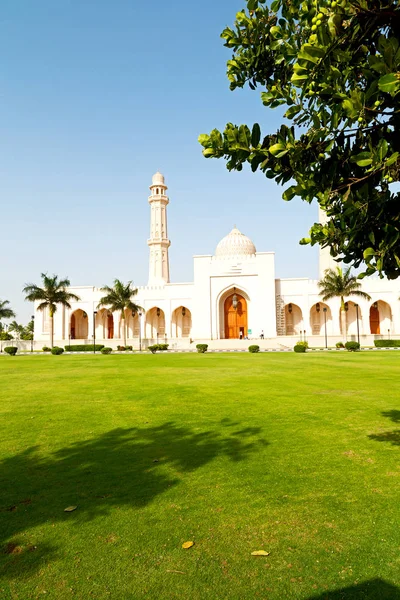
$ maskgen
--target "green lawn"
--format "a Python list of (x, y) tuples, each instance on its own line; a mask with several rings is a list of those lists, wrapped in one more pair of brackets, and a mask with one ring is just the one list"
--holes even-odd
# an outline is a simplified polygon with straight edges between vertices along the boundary
[[(400, 467), (399, 462), (400, 440), (399, 354), (394, 352), (334, 353), (313, 354), (278, 353), (248, 354), (103, 355), (0, 357), (1, 402), (0, 407), (0, 599), (169, 599), (229, 600), (268, 599), (400, 599)], [(263, 549), (271, 553), (268, 557), (251, 557), (251, 551)], [(185, 551), (181, 543), (192, 539), (196, 545)], [(65, 514), (65, 507), (76, 505), (78, 510)]]

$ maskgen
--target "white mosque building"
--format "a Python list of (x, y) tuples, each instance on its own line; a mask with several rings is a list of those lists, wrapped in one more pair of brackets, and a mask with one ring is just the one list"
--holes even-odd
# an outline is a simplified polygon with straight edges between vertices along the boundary
[[(167, 208), (169, 201), (164, 176), (158, 172), (152, 178), (149, 200), (150, 207), (149, 272), (148, 285), (139, 288), (134, 301), (145, 309), (138, 315), (126, 314), (127, 343), (135, 348), (145, 348), (153, 342), (168, 343), (170, 348), (194, 348), (196, 343), (205, 342), (212, 348), (247, 348), (248, 340), (257, 339), (260, 346), (267, 348), (292, 347), (296, 340), (307, 339), (311, 345), (322, 346), (341, 340), (340, 303), (338, 299), (323, 303), (319, 294), (317, 281), (306, 278), (276, 279), (275, 274), (275, 253), (270, 251), (257, 251), (252, 241), (235, 227), (217, 245), (214, 254), (194, 256), (194, 275), (192, 283), (170, 283), (169, 252), (170, 242), (167, 229)], [(96, 342), (115, 347), (123, 344), (120, 314), (97, 306), (103, 294), (100, 289), (92, 286), (78, 286), (69, 289), (81, 299), (73, 303), (70, 310), (60, 307), (54, 317), (54, 343), (58, 345), (93, 343), (94, 333)], [(368, 278), (363, 281), (363, 289), (371, 295), (371, 301), (349, 297), (346, 314), (348, 339), (357, 339), (358, 335), (362, 344), (373, 344), (373, 339), (400, 334), (400, 282)], [(49, 343), (49, 314), (35, 310), (35, 343), (38, 348)], [(322, 278), (325, 269), (336, 265), (326, 248), (320, 251), (319, 272)]]

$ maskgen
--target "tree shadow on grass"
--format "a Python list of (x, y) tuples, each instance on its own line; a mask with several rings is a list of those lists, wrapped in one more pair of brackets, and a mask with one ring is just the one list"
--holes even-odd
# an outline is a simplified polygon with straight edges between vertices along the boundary
[(375, 579), (362, 583), (332, 591), (328, 591), (316, 596), (309, 597), (307, 600), (400, 600), (400, 592), (399, 588), (381, 579)]
[[(389, 431), (378, 434), (371, 434), (367, 437), (375, 441), (382, 442), (388, 442), (395, 446), (400, 446), (400, 431), (398, 428), (397, 430)], [(381, 413), (384, 417), (388, 418), (395, 423), (400, 423), (400, 410), (390, 410), (388, 411), (384, 411)]]
[[(0, 550), (5, 574), (24, 575), (38, 568), (43, 560), (48, 560), (59, 551), (56, 547), (30, 544), (28, 530), (39, 525), (69, 520), (72, 526), (108, 514), (113, 507), (129, 506), (139, 509), (157, 500), (159, 496), (184, 480), (184, 476), (206, 465), (218, 457), (223, 457), (232, 462), (242, 461), (259, 447), (269, 445), (260, 436), (261, 428), (241, 429), (238, 423), (226, 430), (230, 423), (221, 423), (219, 430), (197, 432), (190, 428), (168, 422), (159, 426), (142, 428), (114, 429), (94, 439), (78, 442), (55, 452), (49, 456), (43, 456), (40, 452), (40, 447), (31, 447), (16, 455), (0, 461)], [(76, 512), (65, 513), (63, 509), (72, 505), (78, 505)]]

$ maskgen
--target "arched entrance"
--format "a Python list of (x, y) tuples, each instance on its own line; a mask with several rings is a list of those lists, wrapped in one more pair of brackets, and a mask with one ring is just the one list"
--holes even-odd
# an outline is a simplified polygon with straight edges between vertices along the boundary
[(88, 316), (86, 312), (81, 309), (78, 309), (72, 313), (70, 323), (70, 335), (71, 339), (87, 339), (88, 335)]
[(191, 332), (191, 311), (187, 308), (183, 306), (179, 306), (174, 312), (172, 316), (172, 337), (181, 338), (189, 337)]
[(310, 322), (312, 335), (323, 335), (325, 332), (325, 326), (327, 331), (331, 332), (332, 321), (332, 317), (331, 310), (328, 305), (322, 302), (318, 302), (312, 306), (310, 310)]
[(146, 337), (149, 339), (157, 339), (165, 337), (165, 315), (163, 310), (158, 307), (154, 307), (146, 313)]
[(303, 328), (303, 321), (302, 312), (299, 306), (293, 303), (290, 303), (285, 306), (285, 335), (299, 335)]
[(371, 305), (369, 314), (370, 320), (370, 330), (371, 334), (381, 334), (385, 335), (388, 334), (390, 335), (392, 327), (392, 317), (391, 308), (389, 304), (382, 300), (378, 300)]
[[(241, 295), (235, 292), (226, 298), (224, 305), (225, 339), (239, 339), (247, 337), (248, 327), (247, 303), (245, 298)], [(235, 307), (234, 299), (235, 295), (237, 303)]]

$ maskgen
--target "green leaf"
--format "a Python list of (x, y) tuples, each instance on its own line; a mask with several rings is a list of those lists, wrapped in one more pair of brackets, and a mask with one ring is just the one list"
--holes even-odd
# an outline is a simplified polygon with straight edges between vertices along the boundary
[(342, 103), (343, 108), (347, 116), (352, 119), (356, 118), (358, 116), (358, 112), (355, 107), (351, 99), (350, 98), (346, 98)]
[(355, 163), (359, 166), (366, 166), (370, 165), (373, 161), (372, 153), (368, 152), (362, 152), (357, 155), (351, 157), (350, 162)]
[(272, 145), (269, 149), (269, 151), (272, 155), (276, 157), (277, 155), (283, 151), (287, 150), (286, 149), (285, 145), (281, 143), (279, 143)]
[(326, 50), (323, 48), (317, 46), (313, 46), (309, 44), (305, 44), (301, 49), (298, 54), (298, 59), (304, 60), (316, 64), (320, 61), (321, 58), (325, 56)]
[(378, 144), (377, 149), (378, 156), (380, 161), (383, 161), (388, 151), (388, 144), (386, 140), (385, 139), (381, 139)]
[(198, 137), (198, 141), (202, 146), (206, 146), (210, 138), (209, 139), (209, 135), (205, 134), (200, 134)]
[(260, 141), (261, 133), (260, 127), (258, 123), (253, 124), (251, 139), (251, 143), (254, 148), (258, 146)]
[(282, 1), (283, 0), (274, 0), (276, 1), (272, 2), (270, 9), (271, 11), (276, 12), (280, 9)]
[(399, 91), (400, 87), (400, 81), (398, 73), (391, 73), (380, 77), (378, 82), (378, 86), (381, 91), (386, 92), (392, 95), (394, 95)]
[(285, 191), (282, 196), (282, 197), (285, 201), (289, 201), (297, 194), (298, 190), (298, 186), (293, 185), (286, 190)]
[(375, 254), (375, 250), (372, 248), (370, 247), (365, 250), (364, 249), (363, 255), (364, 259), (366, 259), (370, 256), (376, 255)]
[(399, 156), (399, 152), (395, 152), (386, 160), (385, 165), (387, 167), (388, 167), (394, 164), (397, 160)]
[(210, 148), (206, 148), (203, 152), (204, 157), (209, 158), (214, 156), (215, 154), (215, 153), (214, 149)]
[(291, 106), (286, 112), (284, 116), (289, 119), (292, 119), (295, 115), (299, 113), (301, 109), (301, 106), (299, 105), (293, 105), (295, 106)]

